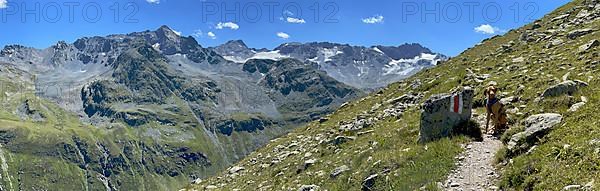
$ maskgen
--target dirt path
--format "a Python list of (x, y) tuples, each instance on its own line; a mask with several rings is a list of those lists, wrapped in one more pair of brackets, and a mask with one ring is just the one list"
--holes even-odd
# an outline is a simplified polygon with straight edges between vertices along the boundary
[[(467, 145), (464, 152), (458, 156), (457, 168), (452, 171), (444, 185), (444, 189), (449, 190), (465, 191), (476, 190), (497, 190), (496, 181), (499, 175), (497, 173), (494, 167), (494, 154), (500, 149), (502, 145), (501, 141), (500, 141), (495, 138), (488, 135), (484, 135), (484, 140), (481, 142), (472, 142)], [(485, 115), (478, 116), (474, 110), (474, 119), (479, 123), (481, 127), (485, 127)]]

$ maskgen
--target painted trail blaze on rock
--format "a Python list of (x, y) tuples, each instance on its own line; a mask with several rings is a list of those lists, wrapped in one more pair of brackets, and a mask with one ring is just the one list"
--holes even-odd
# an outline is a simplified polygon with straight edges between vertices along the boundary
[(419, 142), (423, 143), (426, 142), (451, 135), (454, 127), (458, 125), (463, 124), (469, 121), (471, 116), (472, 101), (474, 92), (470, 87), (463, 87), (462, 89), (450, 94), (440, 94), (431, 96), (428, 100), (426, 100), (422, 107)]
[(450, 110), (451, 112), (458, 113), (462, 113), (463, 105), (462, 94), (456, 94), (458, 95), (453, 95), (451, 99)]

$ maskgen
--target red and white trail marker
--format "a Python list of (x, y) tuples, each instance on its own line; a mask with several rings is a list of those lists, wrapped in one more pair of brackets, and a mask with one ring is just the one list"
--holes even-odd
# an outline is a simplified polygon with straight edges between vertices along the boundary
[(450, 111), (456, 113), (462, 113), (463, 105), (463, 103), (462, 94), (458, 94), (451, 97)]

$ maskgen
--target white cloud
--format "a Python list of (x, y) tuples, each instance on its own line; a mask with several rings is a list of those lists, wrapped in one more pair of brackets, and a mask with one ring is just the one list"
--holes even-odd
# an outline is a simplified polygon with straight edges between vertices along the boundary
[(306, 23), (304, 19), (295, 18), (291, 17), (289, 17), (285, 20), (289, 23), (303, 24)]
[(497, 27), (494, 27), (488, 24), (482, 24), (474, 29), (475, 31), (476, 32), (485, 34), (489, 34), (502, 33), (500, 32), (504, 31)]
[(372, 24), (383, 23), (384, 21), (384, 17), (380, 15), (375, 15), (375, 16), (367, 18), (363, 18), (362, 21), (364, 23), (368, 24)]
[(229, 28), (233, 30), (235, 30), (239, 29), (239, 25), (235, 23), (231, 22), (227, 22), (225, 23), (219, 22), (215, 28), (218, 29)]
[(0, 9), (3, 9), (8, 7), (7, 4), (7, 0), (0, 0)]
[[(146, 0), (146, 2), (153, 4), (159, 4), (160, 2), (160, 0)], [(0, 0), (1, 1), (3, 0)]]
[(289, 34), (283, 32), (279, 32), (276, 34), (279, 38), (283, 39), (287, 39), (290, 38)]
[(205, 34), (202, 30), (198, 29), (194, 31), (191, 35), (197, 38), (203, 38), (205, 37), (211, 39), (215, 39), (217, 38), (216, 34), (211, 31), (210, 31), (206, 33)]
[(217, 38), (215, 34), (212, 32), (208, 32), (207, 35), (210, 39), (216, 39)]
[(195, 30), (191, 35), (197, 38), (200, 38), (204, 36), (203, 31), (198, 29), (199, 30)]

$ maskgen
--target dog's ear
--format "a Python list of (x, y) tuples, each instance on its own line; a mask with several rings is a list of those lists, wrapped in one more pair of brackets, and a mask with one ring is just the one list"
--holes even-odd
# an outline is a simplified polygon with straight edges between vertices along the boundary
[(488, 92), (489, 88), (485, 88), (484, 92), (484, 96), (488, 96)]

